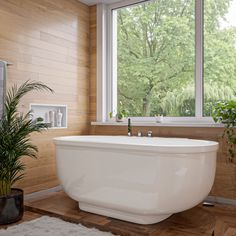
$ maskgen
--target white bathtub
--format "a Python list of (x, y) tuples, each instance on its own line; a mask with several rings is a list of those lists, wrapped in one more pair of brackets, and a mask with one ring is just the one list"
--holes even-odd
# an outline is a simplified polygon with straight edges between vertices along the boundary
[(145, 224), (150, 224), (160, 222), (173, 214), (193, 207), (201, 202), (207, 196), (211, 189), (214, 181), (216, 165), (216, 154), (218, 147), (218, 143), (211, 141), (173, 138), (157, 138), (114, 136), (72, 136), (55, 138), (58, 176), (65, 191), (70, 197), (79, 202), (79, 206), (81, 210), (136, 223)]

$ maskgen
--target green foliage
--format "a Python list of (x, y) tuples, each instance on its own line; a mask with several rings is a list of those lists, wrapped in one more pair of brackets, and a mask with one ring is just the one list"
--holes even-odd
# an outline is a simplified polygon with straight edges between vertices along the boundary
[[(129, 112), (129, 116), (153, 116), (156, 114), (163, 114), (169, 116), (195, 116), (195, 89), (194, 91), (195, 76), (195, 0), (155, 0), (148, 3), (133, 6), (117, 10), (118, 33), (118, 99)], [(221, 28), (220, 22), (225, 18), (232, 0), (204, 0), (204, 115), (209, 116), (212, 112), (212, 108), (215, 102), (219, 100), (231, 100), (235, 98), (236, 76), (236, 29), (233, 27)]]
[(119, 106), (117, 114), (118, 119), (121, 119), (125, 117), (128, 117), (128, 112), (124, 106), (123, 105), (122, 101), (120, 101), (119, 104)]
[(213, 113), (212, 116), (215, 122), (219, 122), (225, 125), (225, 128), (223, 136), (227, 137), (226, 138), (226, 140), (229, 146), (228, 150), (230, 159), (232, 162), (235, 155), (235, 151), (236, 137), (234, 130), (234, 128), (236, 124), (236, 101), (231, 101), (225, 102), (220, 101), (222, 102), (217, 102), (213, 109)]
[(19, 88), (15, 85), (9, 90), (6, 97), (4, 111), (0, 120), (0, 196), (9, 194), (11, 191), (11, 187), (14, 183), (23, 178), (24, 174), (22, 172), (25, 168), (24, 162), (23, 164), (21, 160), (24, 156), (35, 158), (37, 157), (37, 147), (30, 142), (29, 135), (33, 132), (40, 132), (48, 127), (43, 123), (37, 123), (32, 120), (32, 117), (30, 111), (25, 114), (18, 112), (17, 107), (22, 97), (28, 93), (34, 90), (42, 91), (43, 90), (53, 92), (50, 88), (43, 84), (39, 82), (35, 82), (25, 81)]
[[(125, 107), (124, 107), (122, 102), (120, 100), (118, 110), (116, 114), (116, 116), (115, 114), (117, 120), (121, 120), (126, 117), (127, 119), (128, 115), (128, 112)], [(113, 112), (110, 112), (109, 115), (110, 118), (114, 117), (113, 116)]]
[(45, 120), (41, 117), (37, 117), (39, 118), (36, 118), (36, 122), (43, 122)]

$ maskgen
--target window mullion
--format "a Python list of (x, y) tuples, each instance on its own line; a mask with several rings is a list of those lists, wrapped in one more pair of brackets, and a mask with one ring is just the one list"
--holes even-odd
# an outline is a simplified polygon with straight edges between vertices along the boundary
[(195, 108), (195, 116), (198, 117), (203, 117), (203, 0), (196, 0), (195, 3), (195, 51), (196, 55), (195, 62), (195, 99), (196, 103)]
[(106, 121), (107, 107), (106, 108), (107, 92), (107, 85), (106, 81), (107, 77), (107, 69), (106, 65), (107, 61), (107, 46), (106, 48), (107, 42), (107, 18), (106, 20), (107, 12), (107, 6), (104, 4), (98, 4), (97, 7), (97, 45), (99, 45), (97, 48), (97, 112), (96, 117), (97, 115), (97, 121), (103, 122)]
[(112, 17), (111, 32), (112, 42), (111, 40), (110, 52), (112, 53), (112, 57), (111, 60), (112, 64), (110, 67), (112, 71), (111, 72), (111, 79), (112, 85), (111, 83), (112, 89), (111, 99), (112, 103), (112, 108), (116, 113), (117, 111), (117, 99), (118, 94), (117, 89), (117, 51), (117, 12), (113, 12)]

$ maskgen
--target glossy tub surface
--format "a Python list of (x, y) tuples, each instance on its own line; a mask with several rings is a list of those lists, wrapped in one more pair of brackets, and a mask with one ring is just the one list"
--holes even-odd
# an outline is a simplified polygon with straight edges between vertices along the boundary
[(70, 197), (79, 202), (80, 209), (86, 211), (140, 224), (150, 224), (159, 222), (173, 214), (193, 207), (203, 201), (210, 191), (214, 181), (216, 165), (216, 154), (218, 147), (218, 142), (199, 140), (174, 138), (109, 136), (72, 136), (55, 138), (57, 167), (58, 175), (62, 185), (65, 191)]

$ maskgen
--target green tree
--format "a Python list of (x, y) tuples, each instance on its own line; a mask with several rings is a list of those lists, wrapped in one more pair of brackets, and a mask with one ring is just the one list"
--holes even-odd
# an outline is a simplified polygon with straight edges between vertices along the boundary
[[(159, 113), (170, 116), (194, 116), (195, 110), (195, 93), (194, 89), (195, 61), (195, 0), (157, 0), (149, 3), (141, 4), (117, 10), (118, 32), (118, 101), (122, 101), (125, 107), (129, 112), (130, 116), (152, 116)], [(212, 103), (219, 99), (226, 98), (232, 99), (235, 95), (234, 89), (236, 68), (236, 53), (235, 46), (236, 32), (234, 28), (220, 29), (220, 22), (228, 12), (231, 0), (205, 0), (205, 62), (204, 67), (205, 73), (205, 114), (209, 115), (211, 111)], [(219, 88), (227, 86), (227, 94), (218, 92)], [(220, 96), (212, 96), (210, 86), (213, 86), (217, 91), (214, 95)]]

